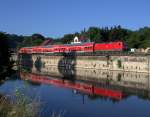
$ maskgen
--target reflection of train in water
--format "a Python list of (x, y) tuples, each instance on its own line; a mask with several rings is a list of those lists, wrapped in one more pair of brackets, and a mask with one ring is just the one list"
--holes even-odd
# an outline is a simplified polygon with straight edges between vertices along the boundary
[(98, 86), (95, 86), (89, 83), (82, 82), (78, 81), (73, 82), (69, 80), (65, 79), (58, 78), (54, 78), (46, 76), (38, 75), (30, 73), (26, 73), (20, 72), (20, 76), (22, 79), (29, 80), (34, 82), (41, 83), (51, 84), (56, 86), (68, 88), (79, 91), (80, 92), (87, 93), (85, 94), (95, 95), (93, 94), (100, 96), (108, 97), (112, 99), (119, 100), (121, 100), (123, 96), (122, 92), (119, 90), (115, 90), (111, 89)]
[(34, 53), (63, 53), (76, 52), (80, 52), (84, 53), (87, 52), (91, 52), (108, 51), (123, 51), (127, 49), (127, 48), (124, 43), (125, 42), (119, 41), (115, 42), (103, 43), (92, 43), (94, 42), (80, 43), (69, 44), (59, 45), (54, 45), (42, 46), (28, 47), (24, 47), (19, 50), (19, 53), (25, 53), (29, 54)]

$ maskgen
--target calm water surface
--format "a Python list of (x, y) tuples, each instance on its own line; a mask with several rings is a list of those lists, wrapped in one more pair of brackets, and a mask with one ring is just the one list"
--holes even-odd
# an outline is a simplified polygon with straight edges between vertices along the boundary
[[(19, 72), (17, 76), (19, 78), (15, 80), (9, 80), (3, 83), (0, 87), (0, 92), (5, 95), (12, 95), (16, 88), (17, 88), (30, 97), (40, 100), (41, 105), (40, 108), (41, 113), (40, 116), (43, 117), (49, 117), (51, 116), (53, 112), (59, 113), (63, 113), (62, 116), (67, 117), (98, 117), (102, 116), (113, 117), (149, 117), (150, 115), (150, 110), (149, 91), (137, 90), (133, 91), (135, 90), (129, 91), (132, 89), (126, 89), (126, 87), (120, 89), (115, 87), (116, 88), (110, 89), (112, 88), (101, 84), (92, 85), (88, 82), (79, 81), (73, 80), (75, 81), (70, 81), (66, 79), (63, 79), (59, 78), (36, 74), (28, 73), (21, 73)], [(91, 94), (91, 89), (85, 89), (88, 87), (97, 87), (99, 91), (98, 94), (94, 94), (94, 90)], [(24, 79), (25, 75), (27, 79), (28, 77), (30, 82), (20, 79)], [(143, 96), (138, 96), (141, 95)]]

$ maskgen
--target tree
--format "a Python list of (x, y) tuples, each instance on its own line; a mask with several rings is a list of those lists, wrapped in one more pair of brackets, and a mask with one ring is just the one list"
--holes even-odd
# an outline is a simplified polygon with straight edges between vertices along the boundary
[(123, 29), (119, 24), (119, 26), (111, 27), (110, 31), (109, 32), (109, 40), (111, 41), (120, 40), (125, 41), (126, 37), (128, 34), (128, 30), (127, 29)]
[(92, 42), (101, 42), (102, 40), (101, 41), (102, 37), (100, 28), (94, 27), (90, 27), (87, 32), (86, 35)]
[(37, 33), (33, 34), (32, 34), (31, 38), (32, 36), (32, 39), (39, 39), (44, 40), (46, 38), (42, 35)]
[(136, 31), (132, 31), (128, 36), (127, 41), (128, 46), (131, 48), (145, 48), (150, 47), (150, 28), (146, 27), (142, 28)]
[(63, 38), (60, 40), (64, 43), (62, 44), (70, 43), (72, 43), (70, 42), (74, 39), (75, 35), (76, 34), (65, 34)]
[(7, 71), (11, 65), (10, 58), (11, 55), (9, 49), (8, 39), (5, 33), (1, 32), (0, 33), (0, 75), (1, 75)]
[(45, 39), (45, 37), (40, 34), (34, 34), (31, 36), (24, 36), (23, 42), (19, 45), (18, 44), (18, 48), (25, 47), (36, 46), (41, 44)]

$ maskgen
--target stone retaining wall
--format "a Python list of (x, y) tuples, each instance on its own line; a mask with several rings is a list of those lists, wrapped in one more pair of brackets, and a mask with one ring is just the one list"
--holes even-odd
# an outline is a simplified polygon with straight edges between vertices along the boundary
[(77, 68), (84, 68), (97, 69), (112, 70), (127, 71), (138, 72), (142, 72), (149, 73), (150, 67), (149, 63), (150, 61), (149, 57), (147, 56), (83, 56), (73, 57), (67, 56), (69, 57), (59, 56), (54, 56), (36, 55), (32, 55), (32, 60), (34, 64), (38, 57), (45, 66), (52, 66), (65, 67), (72, 68), (70, 67)]

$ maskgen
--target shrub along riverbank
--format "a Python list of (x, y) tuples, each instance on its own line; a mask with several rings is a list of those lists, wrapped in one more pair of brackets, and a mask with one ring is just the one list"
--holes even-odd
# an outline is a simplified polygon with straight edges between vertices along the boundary
[(0, 79), (2, 79), (6, 77), (6, 76), (11, 74), (12, 71), (11, 70), (13, 63), (14, 62), (10, 60), (11, 54), (10, 49), (9, 51), (9, 46), (8, 39), (5, 33), (0, 32)]
[(5, 96), (0, 94), (0, 116), (5, 117), (36, 117), (38, 114), (38, 108), (39, 104), (35, 99), (35, 101), (30, 99), (22, 94), (22, 93), (17, 90), (16, 91), (14, 94), (15, 94), (15, 99), (14, 101), (12, 97), (14, 96)]

